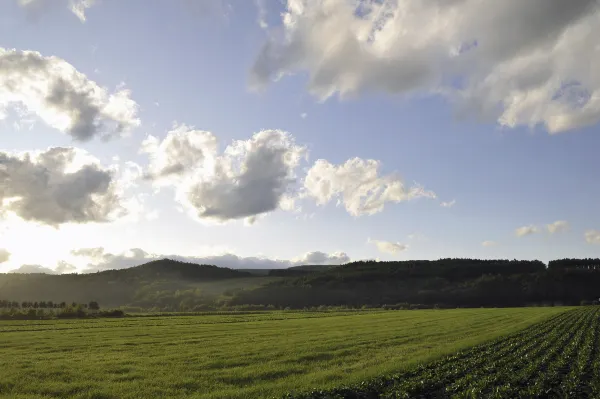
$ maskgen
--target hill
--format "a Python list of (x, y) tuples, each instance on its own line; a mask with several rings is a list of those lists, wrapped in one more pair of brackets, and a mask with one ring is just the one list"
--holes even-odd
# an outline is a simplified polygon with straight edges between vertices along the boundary
[(340, 267), (337, 265), (302, 265), (298, 266), (295, 266), (284, 269), (270, 269), (268, 275), (270, 276), (287, 277), (302, 276), (311, 274), (324, 272), (329, 270), (335, 267)]
[(272, 304), (276, 306), (298, 308), (323, 305), (378, 306), (385, 304), (420, 304), (444, 307), (514, 306), (560, 304), (578, 305), (583, 301), (591, 301), (600, 297), (600, 260), (589, 259), (583, 260), (570, 259), (552, 261), (549, 268), (540, 261), (456, 259), (441, 259), (436, 261), (366, 262), (355, 262), (326, 270), (320, 273), (310, 273), (280, 280), (255, 289), (238, 292), (231, 300), (231, 304)]
[(442, 259), (435, 261), (413, 261), (391, 262), (359, 261), (339, 266), (319, 266), (309, 265), (266, 272), (246, 271), (161, 259), (128, 269), (110, 270), (89, 274), (54, 275), (36, 274), (0, 274), (0, 299), (12, 301), (99, 302), (102, 307), (125, 306), (167, 311), (190, 310), (210, 310), (225, 306), (267, 306), (300, 308), (324, 305), (361, 307), (388, 305), (400, 306), (419, 305), (446, 307), (494, 307), (555, 304), (577, 305), (584, 301), (593, 301), (600, 297), (600, 259), (564, 259), (551, 261), (548, 266), (538, 261), (457, 259)]
[(166, 310), (180, 310), (182, 302), (189, 308), (201, 305), (213, 304), (223, 297), (241, 289), (255, 287), (276, 279), (266, 277), (260, 278), (247, 272), (207, 265), (200, 265), (167, 259), (161, 259), (127, 269), (109, 270), (87, 274), (48, 275), (44, 274), (0, 274), (0, 298), (13, 301), (60, 301), (86, 303), (90, 301), (97, 301), (104, 307), (122, 306), (127, 305), (148, 308), (156, 307)]
[(96, 277), (120, 280), (169, 278), (170, 279), (209, 280), (216, 280), (247, 277), (251, 277), (253, 274), (243, 271), (209, 265), (201, 265), (168, 259), (155, 260), (138, 266), (129, 268), (116, 270), (109, 270), (96, 273)]

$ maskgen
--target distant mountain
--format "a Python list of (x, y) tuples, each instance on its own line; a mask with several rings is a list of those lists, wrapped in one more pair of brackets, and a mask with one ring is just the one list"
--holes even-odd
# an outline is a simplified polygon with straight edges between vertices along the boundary
[(299, 266), (295, 266), (284, 269), (271, 269), (268, 274), (269, 276), (278, 277), (297, 277), (319, 273), (325, 272), (340, 266), (338, 265), (301, 265)]
[(340, 267), (340, 265), (302, 265), (298, 266), (295, 266), (287, 268), (287, 270), (294, 270), (313, 271), (323, 271), (338, 267)]
[(126, 269), (108, 270), (95, 273), (54, 275), (46, 274), (0, 274), (0, 299), (15, 301), (43, 301), (87, 303), (89, 301), (97, 301), (104, 307), (109, 306), (136, 305), (142, 303), (145, 307), (162, 306), (169, 306), (173, 309), (179, 309), (182, 295), (193, 296), (192, 304), (211, 303), (229, 291), (255, 287), (273, 279), (268, 277), (259, 277), (247, 272), (209, 265), (201, 265), (166, 259), (162, 259)]
[(96, 273), (96, 275), (106, 278), (117, 279), (141, 278), (145, 279), (166, 278), (176, 278), (190, 280), (216, 280), (247, 277), (252, 277), (251, 273), (244, 271), (210, 265), (201, 265), (168, 259), (161, 259), (152, 261), (141, 265), (129, 268), (116, 270), (109, 270)]

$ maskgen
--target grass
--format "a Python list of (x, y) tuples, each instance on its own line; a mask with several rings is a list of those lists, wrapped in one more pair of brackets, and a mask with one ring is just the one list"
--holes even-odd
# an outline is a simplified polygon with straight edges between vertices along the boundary
[(348, 386), (339, 386), (329, 390), (318, 389), (311, 392), (286, 395), (286, 399), (342, 399), (391, 398), (436, 398), (440, 399), (475, 398), (488, 398), (492, 399), (513, 398), (539, 399), (546, 398), (600, 398), (600, 336), (598, 332), (600, 325), (600, 306), (587, 306), (559, 314), (521, 330), (451, 354), (434, 361), (391, 375), (384, 375), (361, 383)]
[(253, 398), (278, 397), (290, 391), (332, 387), (400, 370), (526, 327), (563, 311), (568, 308), (516, 308), (512, 309), (479, 309), (324, 313), (274, 312), (262, 314), (224, 315), (61, 321), (0, 321), (0, 396), (14, 398), (72, 397), (77, 398)]

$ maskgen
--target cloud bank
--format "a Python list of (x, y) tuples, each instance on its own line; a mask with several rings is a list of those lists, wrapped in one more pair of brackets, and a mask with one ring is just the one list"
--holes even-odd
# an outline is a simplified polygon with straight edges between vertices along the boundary
[(156, 254), (149, 253), (139, 248), (134, 248), (120, 254), (113, 254), (105, 251), (103, 247), (73, 250), (72, 255), (86, 259), (87, 265), (83, 272), (93, 272), (105, 270), (130, 268), (154, 260), (166, 258), (199, 264), (207, 264), (236, 269), (278, 269), (301, 265), (336, 265), (350, 262), (348, 255), (342, 252), (336, 252), (329, 254), (318, 251), (309, 252), (297, 258), (289, 260), (272, 259), (265, 257), (241, 257), (230, 253), (202, 257)]
[(45, 274), (56, 274), (55, 270), (39, 265), (23, 265), (18, 268), (9, 271), (9, 273), (28, 274), (34, 274), (38, 273)]

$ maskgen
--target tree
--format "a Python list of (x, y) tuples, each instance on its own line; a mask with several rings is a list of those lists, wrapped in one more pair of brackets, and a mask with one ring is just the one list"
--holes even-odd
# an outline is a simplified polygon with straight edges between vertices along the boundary
[(90, 301), (88, 305), (88, 309), (93, 310), (99, 310), (100, 308), (98, 302), (94, 301)]

